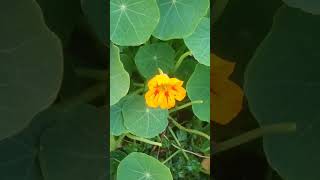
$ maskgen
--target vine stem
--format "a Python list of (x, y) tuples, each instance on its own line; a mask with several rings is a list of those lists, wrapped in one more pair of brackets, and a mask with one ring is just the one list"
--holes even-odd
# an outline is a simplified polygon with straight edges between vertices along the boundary
[(178, 128), (184, 131), (194, 134), (201, 136), (209, 140), (210, 142), (210, 136), (200, 131), (192, 129), (185, 128), (185, 127), (181, 125), (170, 116), (169, 117), (169, 118), (174, 125)]
[(127, 137), (131, 139), (135, 140), (149, 144), (157, 146), (162, 147), (162, 143), (152, 141), (144, 138), (135, 136), (130, 134), (126, 134)]
[(178, 61), (177, 61), (173, 70), (173, 73), (175, 73), (178, 68), (179, 68), (183, 61), (186, 57), (192, 55), (192, 52), (190, 51), (188, 51), (186, 52), (179, 57)]
[(195, 100), (197, 101), (192, 101), (190, 102), (177, 107), (169, 111), (169, 113), (172, 113), (185, 108), (190, 106), (194, 104), (200, 104), (204, 102), (201, 100)]
[(200, 154), (187, 150), (184, 149), (174, 144), (170, 144), (177, 149), (180, 149), (181, 151), (189, 153), (202, 158), (207, 158), (207, 159), (211, 157), (207, 156), (204, 156)]
[(141, 83), (135, 83), (134, 81), (133, 85), (139, 87), (145, 87), (145, 84)]
[(217, 144), (215, 149), (213, 150), (213, 154), (216, 154), (220, 152), (228, 150), (232, 148), (248, 142), (256, 139), (268, 134), (275, 134), (295, 132), (296, 130), (296, 123), (278, 123), (280, 124), (276, 124), (270, 125), (260, 128), (255, 129), (238, 136)]
[(177, 138), (175, 134), (170, 126), (168, 126), (169, 131), (178, 145), (179, 145), (179, 148), (187, 160), (189, 160), (189, 158), (186, 153), (182, 150), (181, 145), (181, 144)]
[(165, 164), (166, 163), (176, 155), (179, 153), (180, 153), (181, 150), (180, 149), (178, 150), (170, 156), (164, 161), (161, 163)]

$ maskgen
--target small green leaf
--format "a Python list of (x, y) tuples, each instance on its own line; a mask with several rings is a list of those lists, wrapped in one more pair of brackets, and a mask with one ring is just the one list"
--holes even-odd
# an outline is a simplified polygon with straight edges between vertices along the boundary
[(200, 120), (208, 122), (210, 121), (210, 68), (206, 66), (199, 64), (198, 64), (195, 69), (195, 70), (187, 83), (186, 87), (188, 96), (192, 102), (193, 101), (201, 100), (204, 102), (200, 104), (193, 104), (192, 107), (194, 113)]
[(170, 170), (164, 165), (156, 159), (143, 153), (133, 152), (121, 161), (118, 167), (117, 176), (117, 180), (129, 180), (127, 179), (134, 180), (151, 179), (154, 180), (173, 180)]
[(97, 36), (102, 43), (106, 45), (107, 45), (109, 41), (107, 38), (107, 12), (107, 0), (81, 0), (81, 2), (82, 8), (90, 24), (97, 35)]
[(135, 135), (147, 138), (152, 138), (156, 136), (164, 131), (168, 124), (168, 110), (164, 110), (159, 108), (150, 108), (146, 106), (145, 102), (144, 97), (136, 95), (132, 95), (132, 96), (128, 98), (123, 106), (123, 111), (122, 109), (123, 114), (124, 122), (125, 127), (129, 130), (129, 132)]
[(120, 134), (126, 133), (129, 131), (125, 128), (124, 123), (122, 112), (123, 105), (125, 101), (127, 98), (127, 96), (126, 96), (117, 103), (115, 105), (111, 106), (110, 111), (110, 131), (112, 135), (117, 136), (122, 135)]
[(124, 68), (124, 67), (120, 59), (119, 48), (116, 46), (112, 44), (110, 50), (110, 71), (111, 69), (110, 76), (110, 105), (114, 105), (115, 104), (123, 97), (128, 93), (130, 85), (130, 79), (129, 75)]
[(141, 0), (137, 1), (127, 0), (110, 0), (110, 37), (112, 42), (118, 45), (125, 46), (135, 46), (140, 45), (146, 42), (150, 37), (155, 28), (159, 21), (160, 16), (156, 1), (154, 0)]
[(54, 33), (49, 30), (44, 21), (40, 7), (35, 1), (25, 1), (12, 0), (0, 2), (0, 60), (0, 140), (1, 140), (17, 133), (26, 127), (35, 115), (52, 104), (55, 100), (60, 88), (62, 82), (63, 70), (63, 59), (61, 43)]
[(167, 73), (173, 68), (174, 64), (174, 60), (175, 52), (173, 48), (166, 43), (157, 43), (155, 44), (147, 45), (140, 47), (135, 57), (135, 62), (138, 69), (141, 74), (147, 79), (157, 74), (158, 74), (158, 68), (160, 68), (163, 72)]
[(40, 153), (39, 157), (42, 170), (45, 180), (66, 180), (75, 179), (79, 180), (100, 179), (107, 177), (106, 167), (107, 169), (106, 156), (107, 150), (105, 141), (105, 129), (106, 123), (105, 113), (92, 106), (86, 105), (82, 105), (68, 110), (62, 109), (56, 113), (46, 118), (57, 119), (56, 123), (42, 134), (40, 142)]
[(210, 66), (210, 22), (209, 18), (202, 18), (201, 22), (200, 23), (192, 35), (188, 36), (189, 37), (184, 38), (186, 45), (191, 51), (196, 60), (200, 63), (206, 65), (206, 66)]
[(196, 0), (198, 1), (192, 0), (158, 0), (158, 5), (160, 9), (160, 17), (161, 15), (160, 21), (157, 27), (153, 33), (154, 36), (161, 40), (178, 39), (186, 37), (192, 34), (199, 23), (201, 18), (206, 15), (209, 8), (209, 0)]

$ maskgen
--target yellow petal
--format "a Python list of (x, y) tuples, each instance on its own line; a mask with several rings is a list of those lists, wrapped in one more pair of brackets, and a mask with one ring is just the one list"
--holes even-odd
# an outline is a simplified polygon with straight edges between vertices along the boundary
[(175, 99), (179, 101), (181, 101), (185, 98), (186, 94), (186, 90), (182, 87), (180, 86), (175, 86)]
[(180, 80), (176, 78), (170, 78), (169, 83), (169, 85), (176, 86), (182, 86), (183, 85), (183, 81)]
[(211, 59), (213, 63), (213, 74), (219, 74), (224, 78), (228, 78), (232, 73), (234, 71), (235, 63), (230, 62), (223, 59), (219, 57), (214, 54), (211, 54)]
[(159, 98), (158, 103), (159, 101), (160, 108), (164, 109), (168, 109), (168, 105), (166, 95), (165, 97), (164, 92), (160, 92), (159, 94)]
[(169, 109), (175, 106), (175, 99), (173, 95), (169, 93), (169, 96), (167, 97), (168, 103), (168, 109)]

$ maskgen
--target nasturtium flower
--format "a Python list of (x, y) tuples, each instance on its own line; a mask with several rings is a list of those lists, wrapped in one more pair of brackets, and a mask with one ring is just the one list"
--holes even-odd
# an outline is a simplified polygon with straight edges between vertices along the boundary
[(160, 69), (160, 74), (157, 75), (148, 81), (148, 90), (146, 94), (145, 95), (146, 104), (150, 107), (156, 108), (159, 107), (163, 109), (169, 109), (175, 106), (176, 102), (174, 101), (181, 101), (185, 98), (186, 94), (186, 90), (182, 87), (183, 83), (184, 82), (176, 78), (171, 78), (166, 74), (164, 74)]

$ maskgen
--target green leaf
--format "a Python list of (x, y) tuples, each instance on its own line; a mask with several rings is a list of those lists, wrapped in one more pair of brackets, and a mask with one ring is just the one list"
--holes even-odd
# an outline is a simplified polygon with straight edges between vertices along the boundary
[(159, 108), (150, 108), (146, 106), (145, 102), (144, 97), (136, 95), (132, 95), (132, 96), (128, 98), (123, 106), (122, 112), (123, 112), (124, 123), (125, 127), (129, 130), (129, 132), (135, 135), (147, 138), (152, 138), (156, 136), (164, 131), (168, 124), (168, 110), (164, 110)]
[(290, 122), (296, 123), (297, 129), (295, 133), (291, 133), (279, 135), (267, 136), (264, 139), (264, 150), (268, 160), (271, 165), (284, 179), (293, 180), (300, 180), (302, 179), (315, 180), (319, 179), (319, 169), (317, 165), (320, 163), (320, 143), (319, 139), (320, 133), (319, 109), (320, 103), (320, 78), (319, 74), (320, 60), (320, 53), (319, 49), (320, 43), (320, 16), (312, 15), (296, 9), (283, 6), (279, 10), (274, 18), (274, 23), (270, 32), (258, 48), (255, 54), (248, 65), (245, 76), (245, 91), (248, 101), (250, 109), (262, 127), (270, 124)]
[(193, 104), (192, 107), (194, 113), (200, 120), (208, 122), (210, 121), (210, 68), (206, 66), (199, 64), (198, 64), (195, 69), (188, 82), (187, 83), (186, 88), (188, 96), (192, 102), (193, 101), (201, 100), (204, 102), (200, 104)]
[(0, 141), (0, 179), (7, 180), (22, 180), (20, 179), (29, 180), (42, 180), (41, 172), (39, 164), (37, 162), (38, 147), (36, 146), (36, 142), (30, 129), (28, 129), (15, 136), (9, 138), (5, 140)]
[(110, 131), (112, 135), (117, 136), (118, 136), (124, 133), (128, 133), (128, 131), (124, 125), (124, 122), (122, 113), (123, 105), (126, 100), (128, 96), (126, 96), (117, 103), (115, 105), (111, 106), (110, 111)]
[(41, 10), (35, 1), (24, 1), (12, 0), (10, 1), (2, 1), (0, 4), (0, 22), (1, 26), (0, 31), (0, 97), (0, 140), (1, 140), (17, 133), (26, 127), (35, 115), (42, 110), (48, 107), (56, 98), (61, 84), (62, 78), (63, 65), (62, 48), (59, 39), (49, 30), (44, 21)]
[(125, 54), (120, 54), (120, 58), (122, 63), (123, 63), (125, 70), (129, 73), (130, 77), (133, 72), (134, 72), (135, 68), (134, 60), (127, 55)]
[(196, 0), (198, 1), (190, 0), (158, 0), (158, 5), (160, 9), (160, 21), (157, 27), (153, 33), (154, 36), (161, 40), (178, 39), (186, 37), (192, 34), (199, 23), (201, 18), (206, 15), (209, 8), (209, 0)]
[(130, 85), (130, 79), (129, 75), (124, 68), (123, 64), (120, 60), (119, 49), (118, 47), (112, 44), (111, 46), (110, 53), (110, 71), (111, 69), (110, 76), (110, 105), (114, 105), (115, 104), (123, 97), (128, 93)]
[(107, 1), (105, 0), (81, 0), (82, 9), (94, 31), (101, 42), (106, 45), (110, 42), (107, 38), (107, 14)]
[(182, 63), (175, 73), (175, 77), (181, 80), (187, 81), (190, 77), (192, 73), (193, 73), (195, 68), (198, 63), (197, 62), (194, 58), (189, 56), (189, 57), (186, 58)]
[(186, 45), (191, 51), (196, 60), (200, 63), (206, 65), (206, 66), (210, 66), (210, 22), (209, 18), (202, 18), (201, 22), (200, 23), (192, 35), (185, 38), (184, 40), (186, 44)]
[(106, 121), (104, 113), (93, 107), (88, 105), (81, 105), (81, 106), (68, 110), (62, 109), (58, 112), (47, 118), (57, 119), (55, 125), (48, 129), (42, 134), (41, 141), (40, 155), (39, 155), (41, 167), (46, 180), (66, 180), (75, 179), (79, 180), (98, 179), (106, 178), (106, 156), (107, 150), (104, 136)]
[(118, 45), (123, 46), (135, 46), (140, 45), (146, 42), (150, 37), (155, 28), (159, 21), (160, 15), (159, 10), (157, 4), (155, 0), (141, 0), (137, 1), (127, 0), (110, 0), (110, 37), (112, 42)]
[(116, 176), (117, 170), (119, 163), (128, 155), (122, 151), (118, 150), (116, 150), (111, 152), (110, 153), (110, 176), (108, 177), (112, 178), (109, 180), (116, 180)]
[(174, 60), (175, 52), (171, 46), (170, 46), (166, 43), (158, 43), (154, 44), (147, 45), (140, 47), (135, 57), (135, 62), (138, 69), (141, 74), (147, 79), (154, 76), (159, 73), (158, 72), (158, 68), (160, 68), (163, 72), (167, 73), (173, 68), (174, 64)]
[(121, 161), (118, 167), (117, 176), (117, 180), (129, 180), (127, 179), (134, 180), (151, 179), (156, 180), (173, 180), (170, 170), (164, 165), (156, 159), (143, 153), (133, 152)]
[(320, 15), (320, 1), (318, 0), (287, 0), (283, 0), (287, 5), (295, 8), (299, 8), (306, 12), (313, 14), (315, 14)]
[(67, 44), (71, 37), (71, 35), (78, 21), (79, 17), (81, 13), (79, 0), (67, 0), (69, 1), (61, 0), (36, 0), (39, 4), (43, 12), (45, 20), (46, 23), (51, 30), (58, 35), (58, 36), (62, 41), (65, 47)]

